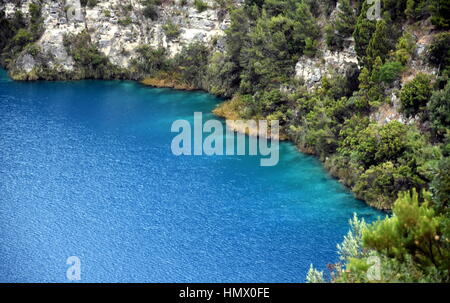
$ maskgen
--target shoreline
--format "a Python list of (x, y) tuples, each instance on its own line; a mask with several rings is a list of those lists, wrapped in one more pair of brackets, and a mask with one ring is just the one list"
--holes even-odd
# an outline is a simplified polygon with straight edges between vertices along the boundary
[[(233, 131), (250, 136), (255, 137), (259, 137), (258, 128), (252, 128), (244, 127), (235, 121), (244, 121), (246, 120), (239, 117), (237, 108), (238, 98), (234, 96), (233, 98), (218, 104), (212, 112), (215, 116), (225, 119), (227, 128)], [(157, 88), (165, 88), (186, 91), (202, 91), (211, 94), (205, 90), (197, 88), (181, 83), (176, 80), (172, 80), (165, 77), (149, 77), (142, 80), (130, 79), (116, 79), (119, 80), (125, 80), (134, 81), (146, 86)], [(311, 155), (317, 158), (317, 155), (311, 150), (304, 150), (300, 147), (285, 134), (280, 130), (279, 136), (264, 136), (264, 138), (276, 140), (283, 142), (290, 142), (294, 144), (299, 152), (304, 154)], [(344, 184), (340, 178), (333, 175), (329, 168), (326, 166), (324, 161), (320, 161), (322, 165), (330, 176), (346, 187), (352, 194), (354, 198), (359, 200), (351, 188)], [(363, 200), (360, 201), (372, 208), (385, 212), (390, 210), (378, 207)], [(25, 80), (22, 82), (45, 81), (49, 81), (44, 79), (38, 80)], [(7, 73), (8, 77), (13, 81), (19, 81), (11, 78), (7, 69), (3, 68)], [(72, 80), (61, 80), (64, 81), (79, 81), (84, 79), (74, 79)], [(108, 80), (106, 79), (93, 79), (96, 80)]]
[(138, 81), (140, 83), (144, 85), (153, 87), (158, 88), (169, 88), (179, 90), (190, 91), (194, 91), (201, 90), (195, 87), (181, 82), (176, 79), (176, 77), (159, 77), (155, 76), (157, 77), (147, 77), (142, 80)]
[[(236, 97), (226, 101), (220, 103), (212, 112), (215, 116), (220, 117), (226, 120), (226, 126), (231, 130), (243, 134), (254, 137), (260, 137), (258, 126), (255, 128), (250, 128), (243, 124), (238, 122), (239, 121), (245, 122), (246, 120), (239, 117), (235, 108)], [(272, 134), (269, 128), (269, 134), (263, 134), (262, 137), (273, 140), (284, 141), (289, 141), (289, 139), (280, 129), (278, 135)]]

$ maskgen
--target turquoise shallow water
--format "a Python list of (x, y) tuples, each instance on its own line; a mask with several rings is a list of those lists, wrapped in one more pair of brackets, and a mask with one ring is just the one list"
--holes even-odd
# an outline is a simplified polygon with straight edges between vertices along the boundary
[(0, 282), (65, 282), (68, 256), (80, 257), (82, 282), (302, 282), (311, 263), (324, 270), (327, 263), (337, 262), (336, 247), (348, 230), (348, 221), (354, 212), (371, 221), (382, 214), (355, 200), (341, 184), (330, 178), (316, 159), (299, 153), (292, 144), (284, 143), (280, 145), (280, 164), (274, 167), (260, 167), (258, 157), (241, 156), (229, 157), (176, 157), (171, 154), (170, 144), (174, 134), (170, 133), (171, 122), (181, 118), (192, 119), (194, 111), (209, 113), (220, 100), (204, 93), (154, 89), (133, 82), (101, 81), (19, 83), (10, 81), (1, 69), (0, 80)]

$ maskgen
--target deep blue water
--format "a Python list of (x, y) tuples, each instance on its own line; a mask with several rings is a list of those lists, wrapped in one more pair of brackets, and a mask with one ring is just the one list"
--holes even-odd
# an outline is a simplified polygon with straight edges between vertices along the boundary
[(0, 70), (0, 282), (66, 282), (67, 257), (78, 256), (81, 261), (81, 282), (303, 282), (311, 262), (323, 270), (328, 263), (337, 261), (336, 247), (348, 230), (348, 221), (354, 212), (371, 221), (381, 214), (355, 199), (341, 184), (330, 178), (316, 159), (299, 153), (292, 144), (284, 143), (280, 145), (280, 164), (274, 167), (260, 167), (258, 157), (243, 156), (227, 157), (177, 157), (172, 155), (169, 144), (175, 135), (170, 132), (171, 122), (181, 118), (192, 118), (195, 111), (209, 113), (220, 100), (202, 92), (184, 92), (146, 87), (134, 82), (100, 81), (22, 83), (9, 81), (4, 70)]

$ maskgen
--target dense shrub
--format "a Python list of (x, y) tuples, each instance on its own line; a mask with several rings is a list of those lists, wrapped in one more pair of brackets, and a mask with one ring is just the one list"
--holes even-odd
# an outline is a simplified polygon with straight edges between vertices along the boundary
[(154, 48), (148, 45), (141, 45), (136, 51), (138, 56), (132, 60), (131, 65), (131, 71), (134, 79), (141, 79), (147, 76), (151, 76), (155, 75), (158, 71), (167, 71), (170, 67), (170, 63), (165, 49), (163, 48), (154, 49)]
[(327, 35), (326, 37), (328, 46), (334, 50), (338, 50), (344, 48), (344, 42), (346, 38), (351, 37), (354, 31), (356, 22), (356, 17), (352, 6), (351, 5), (350, 0), (340, 0), (339, 3), (339, 12), (336, 18), (332, 24), (326, 29)]
[(360, 62), (364, 64), (364, 58), (366, 55), (366, 51), (370, 41), (373, 33), (376, 27), (376, 22), (368, 19), (367, 17), (367, 13), (369, 6), (365, 0), (361, 6), (360, 14), (357, 19), (357, 22), (355, 26), (355, 30), (353, 34), (355, 41), (355, 49), (360, 60)]
[(380, 70), (379, 77), (380, 81), (386, 82), (387, 83), (391, 83), (397, 79), (398, 79), (403, 69), (403, 65), (399, 62), (388, 62), (382, 66)]
[(161, 0), (144, 0), (143, 3), (144, 6), (143, 13), (145, 17), (150, 19), (154, 21), (158, 19), (158, 7), (161, 3)]
[(43, 32), (43, 20), (41, 16), (41, 2), (33, 2), (29, 4), (30, 19), (28, 24), (20, 11), (16, 11), (13, 17), (8, 19), (5, 17), (4, 12), (0, 12), (0, 36), (1, 64), (6, 65), (13, 60), (16, 56), (20, 54), (27, 45), (39, 39)]
[(444, 32), (434, 36), (432, 43), (429, 48), (429, 55), (430, 53), (429, 59), (432, 64), (439, 67), (442, 71), (450, 67), (450, 32)]
[(445, 29), (449, 29), (450, 27), (450, 2), (447, 0), (433, 0), (431, 9), (433, 13), (433, 16), (431, 20), (433, 24), (437, 26), (439, 28)]
[(194, 0), (194, 6), (195, 6), (197, 11), (200, 13), (201, 13), (208, 9), (208, 4), (205, 2), (201, 0)]
[(425, 108), (432, 94), (432, 89), (430, 76), (423, 74), (418, 74), (414, 79), (409, 82), (405, 84), (401, 91), (401, 95), (402, 109), (405, 114), (410, 117), (415, 115)]
[(387, 57), (389, 53), (393, 48), (392, 30), (389, 25), (384, 19), (377, 21), (375, 31), (372, 36), (369, 42), (366, 52), (367, 57), (365, 61), (369, 66), (374, 65), (376, 58), (381, 58), (383, 63)]
[(240, 81), (238, 67), (235, 62), (232, 61), (231, 57), (219, 52), (215, 52), (211, 57), (208, 65), (206, 77), (207, 79), (207, 90), (212, 93), (216, 95), (227, 97), (231, 97), (237, 90), (237, 85)]
[(439, 91), (434, 92), (429, 103), (428, 102), (427, 109), (428, 109), (432, 126), (438, 135), (443, 136), (449, 131), (450, 127), (450, 83), (448, 83), (444, 89)]
[(85, 31), (77, 35), (66, 35), (64, 38), (64, 45), (68, 54), (73, 57), (78, 69), (79, 74), (74, 77), (81, 78), (108, 79), (120, 76), (122, 72), (121, 70), (111, 64), (106, 56), (99, 52), (96, 46), (91, 42), (89, 34)]
[(405, 65), (410, 61), (411, 57), (414, 52), (416, 47), (415, 40), (412, 35), (406, 32), (399, 39), (396, 45), (396, 49), (392, 56), (394, 60), (399, 62), (404, 65)]
[(204, 81), (207, 69), (209, 53), (208, 49), (203, 43), (195, 42), (183, 48), (181, 52), (174, 58), (175, 66), (179, 71), (184, 82), (195, 87), (200, 88), (204, 88)]
[(81, 5), (85, 7), (86, 6), (90, 7), (88, 8), (92, 8), (94, 7), (98, 4), (98, 0), (80, 0)]
[(170, 21), (163, 26), (163, 28), (164, 32), (168, 40), (173, 40), (179, 37), (180, 33), (181, 33), (180, 29), (177, 25)]

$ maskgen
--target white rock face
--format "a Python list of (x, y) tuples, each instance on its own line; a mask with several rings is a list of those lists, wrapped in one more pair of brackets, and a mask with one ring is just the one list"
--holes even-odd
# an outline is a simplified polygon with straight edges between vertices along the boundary
[(311, 88), (319, 85), (322, 78), (327, 75), (331, 75), (333, 72), (339, 74), (344, 74), (349, 66), (354, 64), (358, 65), (358, 61), (356, 52), (354, 48), (354, 41), (350, 38), (350, 46), (339, 52), (333, 52), (327, 49), (323, 55), (315, 58), (302, 57), (297, 64), (295, 69), (297, 78), (304, 80), (308, 88)]
[(33, 57), (29, 54), (25, 54), (25, 55), (19, 57), (18, 60), (19, 61), (18, 64), (20, 64), (22, 66), (23, 70), (29, 73), (32, 71), (36, 63)]
[(74, 61), (67, 53), (63, 44), (64, 36), (68, 34), (80, 34), (85, 28), (84, 17), (81, 5), (79, 0), (67, 0), (65, 1), (46, 1), (42, 8), (42, 16), (44, 19), (44, 25), (45, 31), (40, 39), (38, 43), (44, 53), (51, 55), (52, 61), (48, 63), (52, 66), (57, 65), (61, 66), (65, 70), (72, 70), (74, 65)]
[[(79, 0), (50, 0), (43, 3), (42, 12), (45, 31), (37, 43), (44, 53), (52, 55), (50, 65), (69, 71), (74, 68), (74, 61), (66, 52), (63, 43), (64, 36), (70, 34), (76, 35), (85, 30), (90, 34), (92, 42), (97, 45), (98, 49), (109, 58), (112, 63), (120, 67), (128, 67), (137, 47), (144, 44), (149, 44), (155, 47), (163, 47), (167, 48), (171, 56), (177, 54), (184, 46), (197, 40), (207, 43), (223, 35), (230, 21), (214, 0), (204, 0), (208, 5), (208, 9), (203, 12), (198, 12), (194, 5), (194, 0), (187, 0), (186, 4), (182, 6), (180, 1), (176, 0), (168, 2), (166, 1), (157, 8), (159, 18), (154, 21), (144, 16), (143, 7), (140, 0), (123, 1), (119, 0), (98, 0), (95, 7), (82, 7)], [(28, 7), (32, 0), (25, 0), (20, 2), (4, 0), (0, 2), (0, 8), (5, 11), (6, 16), (12, 16), (17, 10), (21, 10), (24, 14), (28, 15)], [(163, 27), (169, 23), (174, 24), (180, 31), (179, 37), (171, 41), (167, 38)], [(240, 4), (241, 0), (236, 0), (236, 4)]]

